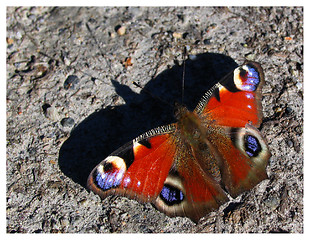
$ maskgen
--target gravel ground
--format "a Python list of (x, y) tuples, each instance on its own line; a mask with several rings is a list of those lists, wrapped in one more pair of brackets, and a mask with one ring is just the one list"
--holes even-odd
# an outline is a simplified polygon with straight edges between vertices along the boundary
[[(129, 8), (93, 7), (87, 8), (19, 7), (7, 7), (7, 136), (6, 203), (7, 233), (41, 233), (75, 232), (85, 233), (139, 232), (144, 233), (193, 233), (202, 232), (225, 233), (265, 233), (278, 232), (303, 233), (303, 25), (303, 7), (278, 7), (266, 8), (232, 7), (228, 8), (198, 7)], [(103, 200), (86, 189), (86, 180), (92, 168), (110, 153), (128, 141), (149, 129), (173, 121), (173, 109), (162, 101), (151, 97), (131, 82), (135, 81), (159, 98), (169, 102), (180, 101), (183, 51), (185, 45), (189, 54), (185, 67), (185, 102), (192, 109), (210, 85), (246, 59), (260, 61), (265, 71), (266, 85), (263, 89), (263, 106), (264, 120), (260, 130), (266, 138), (272, 154), (267, 170), (269, 178), (250, 191), (239, 196), (208, 215), (197, 224), (185, 217), (170, 218), (156, 210), (151, 204), (144, 204), (122, 197), (109, 197)]]

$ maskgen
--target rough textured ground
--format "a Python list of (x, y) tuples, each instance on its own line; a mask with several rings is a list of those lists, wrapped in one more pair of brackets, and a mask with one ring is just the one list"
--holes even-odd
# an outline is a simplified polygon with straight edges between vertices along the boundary
[[(170, 8), (23, 8), (8, 7), (7, 12), (7, 205), (7, 232), (51, 233), (58, 232), (108, 233), (115, 232), (134, 232), (149, 233), (172, 232), (208, 232), (223, 233), (262, 232), (282, 232), (303, 233), (303, 24), (303, 11), (302, 7), (250, 8), (210, 8), (206, 7)], [(149, 129), (171, 121), (173, 111), (169, 105), (153, 99), (132, 84), (134, 80), (158, 97), (171, 102), (180, 100), (182, 69), (181, 65), (184, 45), (190, 54), (186, 64), (185, 101), (192, 109), (208, 86), (246, 59), (259, 61), (265, 70), (266, 84), (263, 90), (264, 121), (260, 130), (266, 138), (272, 154), (267, 170), (269, 178), (250, 191), (225, 204), (195, 224), (185, 217), (170, 218), (159, 212), (150, 204), (143, 204), (121, 197), (109, 197), (103, 200), (86, 189), (85, 184), (90, 170), (116, 148)]]

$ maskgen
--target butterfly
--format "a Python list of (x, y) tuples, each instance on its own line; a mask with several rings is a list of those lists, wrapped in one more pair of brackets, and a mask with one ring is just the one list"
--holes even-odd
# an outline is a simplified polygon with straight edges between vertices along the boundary
[(88, 187), (102, 198), (112, 195), (119, 195), (135, 199), (141, 202), (152, 202), (156, 208), (169, 216), (185, 216), (196, 222), (210, 212), (229, 200), (228, 194), (235, 198), (240, 194), (251, 189), (260, 182), (267, 178), (266, 167), (271, 154), (263, 137), (257, 128), (261, 125), (262, 119), (261, 90), (264, 83), (264, 76), (262, 68), (258, 62), (245, 62), (217, 83), (210, 89), (204, 95), (192, 113), (185, 106), (177, 105), (176, 116), (177, 122), (150, 130), (121, 147), (108, 156), (93, 169), (88, 178)]

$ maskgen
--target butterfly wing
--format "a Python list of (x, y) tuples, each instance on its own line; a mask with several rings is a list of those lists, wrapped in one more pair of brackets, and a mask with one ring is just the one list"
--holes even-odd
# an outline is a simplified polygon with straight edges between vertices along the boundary
[(262, 68), (258, 63), (253, 62), (249, 62), (237, 68), (225, 77), (205, 94), (194, 111), (204, 116), (214, 119), (216, 124), (221, 126), (240, 127), (244, 127), (247, 123), (251, 122), (253, 126), (258, 127), (261, 123), (262, 119), (261, 92), (262, 87), (264, 84), (264, 76)]
[(263, 70), (259, 64), (254, 62), (249, 62), (237, 68), (230, 74), (208, 91), (199, 103), (194, 111), (202, 117), (209, 124), (212, 118), (212, 125), (222, 128), (223, 133), (213, 140), (213, 146), (217, 153), (216, 156), (219, 164), (222, 177), (222, 181), (230, 194), (234, 197), (243, 192), (250, 189), (267, 177), (265, 168), (270, 157), (270, 153), (266, 144), (260, 133), (255, 127), (259, 126), (262, 120), (261, 101), (261, 89), (264, 82)]
[(172, 124), (167, 126), (154, 129), (142, 135), (120, 148), (114, 152), (95, 167), (88, 178), (88, 187), (97, 194), (103, 198), (109, 195), (121, 195), (130, 197), (138, 200), (142, 202), (150, 202), (154, 201), (161, 191), (169, 172), (173, 162), (176, 149), (172, 142), (171, 134), (174, 130), (174, 125)]

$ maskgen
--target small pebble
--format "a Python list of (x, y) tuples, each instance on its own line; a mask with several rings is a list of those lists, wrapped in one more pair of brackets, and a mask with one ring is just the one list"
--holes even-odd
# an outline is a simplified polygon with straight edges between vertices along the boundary
[(55, 107), (51, 106), (53, 107), (47, 108), (46, 113), (46, 117), (47, 117), (53, 121), (58, 121), (59, 119), (59, 115)]
[(69, 117), (67, 118), (63, 118), (61, 121), (61, 125), (64, 127), (72, 127), (73, 126), (75, 122), (73, 121), (75, 120)]
[(116, 28), (117, 30), (116, 29), (117, 34), (121, 36), (125, 34), (126, 32), (126, 27), (124, 26), (120, 26)]
[(174, 32), (173, 35), (174, 38), (178, 39), (182, 38), (182, 33), (176, 32)]
[(115, 38), (116, 37), (116, 33), (113, 32), (110, 34), (111, 38)]
[(276, 209), (279, 205), (280, 203), (280, 199), (276, 196), (269, 196), (265, 201), (266, 206), (272, 210), (272, 211)]
[(70, 221), (69, 220), (65, 218), (61, 218), (60, 221), (60, 225), (61, 223), (62, 227), (68, 227), (70, 225)]
[(290, 148), (294, 146), (293, 142), (289, 139), (286, 141), (288, 147), (290, 147)]
[(303, 86), (304, 85), (300, 82), (299, 81), (296, 85), (296, 87), (299, 89), (297, 90), (301, 90)]
[(209, 39), (204, 39), (203, 42), (205, 45), (210, 45), (211, 44), (211, 40)]
[(89, 202), (87, 199), (84, 199), (80, 201), (81, 206), (86, 207), (88, 206)]
[(7, 39), (7, 44), (11, 45), (12, 43), (13, 45), (14, 41), (12, 38), (7, 38), (6, 41)]
[(22, 34), (18, 31), (17, 33), (16, 31), (16, 37), (17, 39), (21, 39), (22, 38)]
[(71, 63), (71, 61), (66, 57), (64, 57), (64, 62), (66, 66), (69, 66)]
[(46, 117), (53, 121), (58, 121), (59, 119), (59, 115), (55, 107), (51, 106), (51, 105), (47, 103), (42, 106), (43, 112), (45, 116)]
[(64, 89), (68, 90), (69, 89), (75, 89), (75, 87), (79, 82), (79, 78), (75, 75), (69, 75), (65, 81), (64, 84)]
[(254, 61), (256, 58), (256, 54), (254, 53), (250, 53), (252, 54), (248, 54), (246, 57), (246, 59), (250, 61)]

